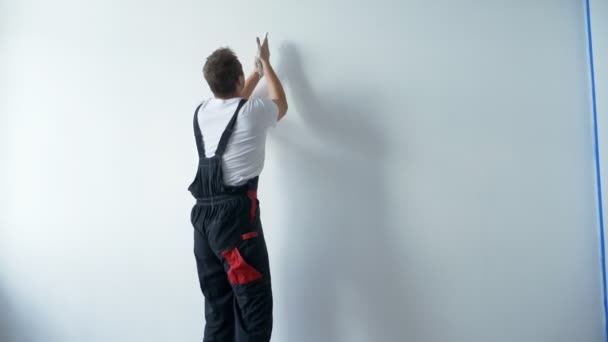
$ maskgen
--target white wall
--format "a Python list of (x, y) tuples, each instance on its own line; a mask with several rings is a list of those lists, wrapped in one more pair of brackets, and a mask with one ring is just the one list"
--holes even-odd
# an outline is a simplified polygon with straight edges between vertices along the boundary
[(273, 57), (292, 102), (290, 113), (269, 138), (267, 167), (261, 185), (263, 216), (271, 256), (276, 304), (274, 341), (543, 342), (602, 341), (603, 331), (584, 5), (582, 1), (326, 1), (134, 1), (23, 0), (0, 3), (0, 294), (0, 342), (33, 341), (198, 341), (203, 331), (202, 304), (196, 278), (188, 213), (193, 202), (186, 190), (197, 165), (190, 118), (197, 102), (209, 95), (200, 74), (204, 58), (217, 46), (229, 44), (249, 63), (254, 52), (254, 34), (271, 31)]

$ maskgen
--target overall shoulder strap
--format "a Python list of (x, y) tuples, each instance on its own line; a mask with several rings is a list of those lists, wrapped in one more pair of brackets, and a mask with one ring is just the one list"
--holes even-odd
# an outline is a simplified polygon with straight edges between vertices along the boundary
[(232, 134), (238, 115), (240, 111), (243, 106), (247, 101), (246, 99), (242, 99), (239, 103), (236, 110), (228, 124), (221, 137), (216, 150), (215, 155), (218, 156), (222, 156), (225, 151), (229, 140)]
[(197, 147), (199, 158), (205, 158), (205, 152), (204, 143), (198, 120), (198, 114), (200, 109), (203, 104), (202, 102), (196, 109), (194, 116), (193, 126), (194, 128), (195, 139)]

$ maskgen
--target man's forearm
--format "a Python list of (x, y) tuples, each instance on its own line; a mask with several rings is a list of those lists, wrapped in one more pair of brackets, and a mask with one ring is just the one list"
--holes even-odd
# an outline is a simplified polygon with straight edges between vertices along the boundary
[(279, 119), (283, 117), (287, 111), (287, 102), (285, 93), (281, 83), (269, 61), (264, 61), (264, 71), (268, 86), (269, 94), (270, 98), (276, 102), (279, 107)]
[(250, 98), (254, 90), (259, 82), (261, 77), (260, 76), (257, 72), (254, 72), (246, 79), (244, 87), (240, 96), (247, 99)]

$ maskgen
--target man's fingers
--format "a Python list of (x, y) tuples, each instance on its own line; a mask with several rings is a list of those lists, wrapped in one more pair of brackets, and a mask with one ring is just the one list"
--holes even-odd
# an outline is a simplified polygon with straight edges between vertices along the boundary
[(256, 40), (258, 48), (261, 48), (261, 45), (259, 37), (256, 37)]

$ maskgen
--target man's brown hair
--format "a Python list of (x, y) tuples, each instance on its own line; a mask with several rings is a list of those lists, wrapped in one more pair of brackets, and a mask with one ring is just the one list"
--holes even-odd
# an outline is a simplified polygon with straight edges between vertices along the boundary
[(235, 53), (230, 48), (220, 48), (212, 53), (208, 58), (203, 68), (204, 77), (215, 96), (222, 97), (235, 95), (237, 88), (237, 83), (240, 77), (244, 75), (242, 66)]

